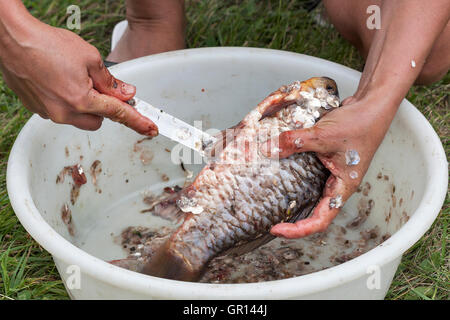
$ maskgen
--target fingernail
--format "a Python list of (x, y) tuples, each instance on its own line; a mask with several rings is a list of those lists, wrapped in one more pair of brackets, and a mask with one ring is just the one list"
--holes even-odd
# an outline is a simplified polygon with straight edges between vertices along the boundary
[(126, 95), (130, 95), (134, 94), (136, 89), (135, 88), (134, 86), (129, 84), (123, 83), (121, 87), (121, 90), (122, 94)]
[(148, 133), (148, 135), (154, 137), (158, 135), (158, 130), (152, 127)]

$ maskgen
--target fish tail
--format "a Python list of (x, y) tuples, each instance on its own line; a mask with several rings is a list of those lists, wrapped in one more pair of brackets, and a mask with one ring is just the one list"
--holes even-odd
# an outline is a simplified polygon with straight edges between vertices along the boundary
[(200, 272), (196, 271), (189, 262), (180, 254), (170, 248), (170, 239), (153, 255), (148, 263), (144, 266), (142, 271), (144, 274), (173, 280), (188, 281), (197, 281), (200, 276)]

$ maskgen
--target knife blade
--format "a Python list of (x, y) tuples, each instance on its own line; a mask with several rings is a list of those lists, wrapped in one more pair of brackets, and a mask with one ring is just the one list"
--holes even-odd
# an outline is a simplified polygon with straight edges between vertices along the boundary
[(134, 97), (134, 98), (127, 102), (132, 106), (142, 115), (150, 119), (157, 125), (159, 133), (160, 134), (193, 150), (199, 152), (202, 156), (206, 156), (205, 151), (208, 147), (213, 145), (218, 139), (189, 124), (169, 114), (163, 110), (153, 106), (150, 104), (139, 98)]

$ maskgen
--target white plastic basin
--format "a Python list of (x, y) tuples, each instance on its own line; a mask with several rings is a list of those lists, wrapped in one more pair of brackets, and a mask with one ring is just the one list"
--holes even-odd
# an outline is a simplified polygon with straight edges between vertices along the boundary
[[(138, 210), (144, 208), (139, 198), (143, 190), (179, 183), (185, 178), (181, 169), (170, 162), (170, 154), (163, 150), (174, 145), (162, 137), (141, 143), (154, 155), (152, 162), (144, 164), (133, 150), (135, 142), (143, 137), (121, 125), (105, 120), (101, 129), (95, 132), (85, 132), (70, 126), (57, 125), (35, 115), (25, 124), (14, 145), (8, 162), (7, 184), (10, 201), (20, 221), (33, 238), (51, 253), (58, 269), (72, 298), (81, 299), (334, 299), (381, 299), (385, 296), (402, 256), (429, 228), (439, 212), (447, 190), (448, 176), (447, 160), (439, 138), (421, 113), (405, 99), (402, 104), (384, 141), (379, 149), (365, 178), (371, 185), (371, 196), (376, 205), (367, 222), (392, 235), (387, 241), (357, 258), (325, 270), (290, 279), (248, 284), (208, 284), (181, 282), (146, 276), (111, 265), (103, 260), (124, 257), (120, 247), (112, 244), (110, 232), (132, 225), (143, 225), (151, 223), (149, 216), (140, 214)], [(327, 76), (336, 80), (342, 99), (350, 95), (357, 89), (360, 73), (346, 67), (320, 59), (293, 53), (272, 50), (245, 48), (207, 48), (178, 51), (141, 58), (112, 67), (111, 71), (119, 78), (136, 85), (139, 96), (158, 106), (164, 106), (168, 112), (188, 121), (203, 120), (204, 129), (211, 127), (221, 129), (234, 125), (265, 96), (282, 85), (314, 76)], [(98, 187), (102, 192), (96, 191), (87, 172), (89, 182), (81, 188), (79, 199), (71, 209), (76, 233), (72, 237), (61, 218), (62, 203), (69, 203), (70, 179), (63, 184), (55, 184), (56, 176), (64, 166), (81, 163), (87, 171), (94, 160), (101, 160), (103, 172), (98, 179)], [(346, 205), (347, 212), (356, 206), (360, 194), (355, 194)], [(163, 172), (172, 180), (166, 183), (160, 179)], [(380, 172), (390, 180), (376, 178)], [(390, 210), (392, 216), (387, 223), (386, 215)], [(79, 270), (81, 279), (74, 278)], [(391, 192), (395, 185), (395, 200)], [(410, 217), (406, 223), (405, 214)]]

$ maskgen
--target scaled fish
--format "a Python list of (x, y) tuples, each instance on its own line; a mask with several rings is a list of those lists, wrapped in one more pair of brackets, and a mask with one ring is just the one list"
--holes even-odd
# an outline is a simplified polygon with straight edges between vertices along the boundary
[(302, 128), (310, 127), (324, 114), (340, 105), (337, 87), (334, 80), (324, 77), (318, 77), (282, 87), (268, 96), (236, 126), (222, 134), (221, 141), (211, 153), (214, 157), (202, 170), (191, 185), (155, 207), (156, 213), (163, 216), (184, 215), (184, 222), (159, 249), (144, 267), (142, 272), (151, 275), (175, 280), (196, 281), (201, 277), (204, 268), (211, 259), (219, 255), (234, 253), (243, 254), (275, 238), (269, 232), (272, 226), (281, 222), (294, 222), (309, 215), (321, 196), (324, 185), (329, 173), (314, 154), (310, 152), (294, 154), (287, 158), (279, 160), (266, 158), (259, 151), (260, 145), (272, 137), (277, 137), (281, 132)]

